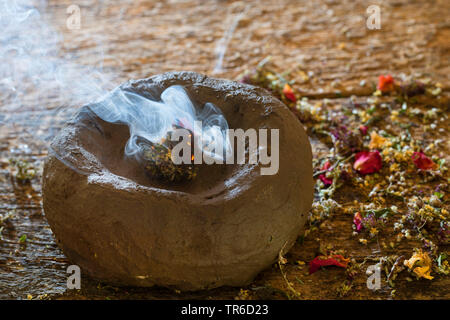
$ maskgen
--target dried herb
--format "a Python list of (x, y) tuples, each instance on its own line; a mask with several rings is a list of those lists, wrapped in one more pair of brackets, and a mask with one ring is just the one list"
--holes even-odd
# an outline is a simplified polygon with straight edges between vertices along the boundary
[[(191, 155), (192, 164), (176, 164), (172, 161), (171, 152), (177, 142), (170, 140), (171, 132), (170, 130), (167, 134), (166, 138), (159, 143), (153, 143), (146, 141), (140, 143), (141, 151), (141, 157), (144, 164), (144, 167), (147, 173), (150, 177), (173, 182), (178, 182), (191, 180), (195, 178), (199, 169), (198, 166), (193, 164), (194, 159)], [(191, 133), (191, 146), (193, 146), (193, 136)], [(192, 149), (190, 154), (194, 154)]]

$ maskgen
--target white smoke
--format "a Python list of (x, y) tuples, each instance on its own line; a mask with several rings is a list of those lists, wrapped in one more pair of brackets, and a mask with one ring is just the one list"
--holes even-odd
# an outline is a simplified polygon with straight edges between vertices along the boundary
[[(201, 110), (195, 107), (183, 87), (175, 84), (163, 91), (159, 100), (151, 100), (135, 93), (117, 88), (109, 93), (99, 101), (90, 105), (90, 109), (106, 122), (126, 124), (130, 130), (130, 137), (125, 148), (125, 156), (139, 156), (141, 149), (140, 142), (144, 140), (152, 143), (159, 143), (167, 138), (167, 134), (176, 126), (190, 130), (194, 135), (201, 131), (201, 137), (198, 141), (198, 146), (208, 156), (212, 158), (220, 157), (223, 161), (229, 143), (227, 134), (228, 125), (222, 113), (212, 103), (206, 103)], [(213, 148), (206, 149), (211, 144), (223, 146), (226, 151)], [(197, 123), (201, 120), (202, 128), (198, 128)]]
[(0, 112), (3, 124), (24, 124), (28, 126), (33, 123), (39, 125), (39, 121), (48, 116), (49, 106), (43, 103), (50, 101), (62, 107), (66, 110), (71, 107), (79, 106), (99, 97), (115, 86), (111, 76), (105, 73), (101, 69), (82, 66), (73, 62), (69, 58), (65, 57), (62, 48), (63, 37), (46, 20), (41, 13), (46, 7), (46, 1), (39, 1), (39, 11), (30, 0), (0, 0), (0, 79), (1, 107)]
[[(203, 149), (213, 140), (226, 146), (226, 132), (228, 125), (222, 114), (213, 104), (206, 103), (200, 111), (195, 107), (182, 87), (174, 86), (167, 89), (158, 97), (152, 100), (117, 87), (111, 74), (106, 74), (102, 69), (89, 66), (82, 66), (72, 61), (62, 50), (63, 38), (51, 25), (42, 14), (46, 9), (46, 1), (40, 1), (39, 9), (29, 0), (0, 0), (0, 90), (1, 94), (0, 121), (1, 125), (22, 126), (35, 138), (47, 140), (55, 134), (52, 125), (58, 120), (66, 120), (77, 107), (90, 104), (92, 110), (102, 119), (109, 122), (127, 124), (130, 129), (130, 138), (125, 149), (125, 156), (137, 155), (140, 150), (137, 140), (144, 139), (157, 144), (174, 125), (187, 124), (193, 128), (195, 121), (203, 121), (203, 138), (199, 147)], [(48, 104), (48, 100), (59, 106), (53, 110)]]

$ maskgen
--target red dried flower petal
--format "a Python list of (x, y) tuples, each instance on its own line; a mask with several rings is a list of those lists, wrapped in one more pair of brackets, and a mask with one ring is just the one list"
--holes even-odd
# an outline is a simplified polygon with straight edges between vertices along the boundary
[[(325, 173), (320, 175), (319, 174), (319, 179), (323, 182), (325, 186), (328, 186), (332, 184), (333, 180), (334, 179), (327, 178)], [(327, 161), (326, 161), (320, 171), (327, 170), (331, 167), (331, 162)]]
[(289, 84), (286, 83), (283, 89), (283, 93), (286, 98), (291, 101), (295, 103), (296, 101), (297, 100), (293, 91)]
[(394, 87), (394, 80), (392, 76), (390, 75), (385, 75), (387, 76), (381, 75), (380, 74), (378, 81), (377, 89), (383, 92), (391, 91)]
[(353, 219), (353, 223), (354, 223), (356, 227), (356, 231), (359, 232), (361, 231), (363, 227), (362, 220), (362, 216), (360, 212), (356, 212)]
[(332, 266), (336, 266), (344, 268), (346, 268), (350, 260), (349, 258), (345, 258), (341, 255), (333, 255), (327, 256), (321, 255), (313, 259), (310, 263), (309, 274), (311, 274), (315, 272), (321, 267)]
[(353, 167), (358, 173), (363, 174), (368, 174), (377, 172), (381, 169), (382, 165), (382, 159), (380, 154), (378, 150), (373, 151), (361, 151), (355, 155), (355, 161)]
[(420, 169), (425, 170), (433, 169), (437, 166), (435, 162), (428, 157), (421, 151), (419, 152), (414, 152), (412, 156), (412, 159), (416, 167)]
[(368, 127), (363, 125), (360, 125), (359, 127), (359, 131), (360, 131), (362, 135), (366, 135), (368, 131)]

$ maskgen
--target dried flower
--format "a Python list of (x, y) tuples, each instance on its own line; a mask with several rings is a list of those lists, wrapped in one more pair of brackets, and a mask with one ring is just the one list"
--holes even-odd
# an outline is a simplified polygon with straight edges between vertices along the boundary
[(289, 100), (295, 103), (297, 100), (293, 91), (290, 85), (286, 83), (284, 86), (283, 91), (284, 96)]
[(331, 266), (336, 266), (344, 268), (346, 268), (350, 260), (349, 258), (345, 258), (341, 255), (331, 255), (327, 256), (321, 255), (313, 259), (310, 263), (309, 274), (311, 274), (317, 271), (320, 267)]
[(381, 91), (381, 92), (385, 92), (392, 91), (394, 88), (394, 80), (392, 76), (390, 75), (380, 75), (378, 81), (377, 89)]
[(423, 170), (427, 170), (436, 168), (437, 165), (428, 157), (421, 151), (419, 152), (414, 152), (412, 156), (412, 159), (416, 167)]
[(408, 267), (411, 270), (420, 278), (422, 277), (431, 280), (434, 278), (430, 275), (431, 270), (431, 266), (432, 262), (427, 252), (422, 252), (422, 250), (418, 250), (409, 260), (404, 260), (404, 265)]
[[(326, 186), (328, 186), (332, 184), (333, 183), (333, 179), (329, 178), (326, 177), (326, 173), (324, 173), (320, 175), (319, 178), (324, 184)], [(327, 161), (326, 161), (321, 169), (321, 171), (327, 170), (328, 172), (331, 166), (331, 162)]]
[(385, 138), (381, 136), (374, 131), (372, 131), (370, 135), (371, 139), (369, 146), (370, 149), (381, 149), (388, 144), (388, 139)]
[(370, 230), (370, 234), (372, 237), (376, 236), (379, 232), (380, 231), (376, 228), (372, 227)]
[(368, 174), (377, 172), (381, 169), (382, 165), (382, 159), (378, 150), (373, 151), (364, 151), (358, 152), (355, 156), (355, 161), (353, 167), (358, 173), (363, 174)]
[(250, 296), (250, 294), (249, 290), (245, 290), (241, 288), (238, 295), (235, 298), (235, 300), (249, 300)]
[(359, 128), (359, 130), (362, 135), (366, 135), (368, 131), (368, 127), (364, 125), (360, 125)]
[(360, 241), (359, 242), (362, 244), (367, 245), (368, 241), (367, 239), (362, 238), (358, 240)]
[(356, 228), (356, 231), (359, 232), (361, 231), (363, 227), (362, 220), (363, 219), (361, 214), (360, 212), (356, 212), (353, 219), (353, 222)]
[(338, 123), (335, 128), (330, 132), (334, 138), (335, 142), (335, 146), (337, 150), (340, 154), (345, 155), (355, 152), (357, 150), (361, 149), (362, 145), (362, 139), (359, 133), (349, 129), (346, 125), (338, 124), (342, 121), (338, 119), (333, 121)]
[(16, 168), (16, 171), (15, 176), (18, 181), (22, 183), (27, 183), (31, 181), (36, 175), (36, 170), (33, 165), (29, 162), (23, 159), (9, 159), (9, 163)]

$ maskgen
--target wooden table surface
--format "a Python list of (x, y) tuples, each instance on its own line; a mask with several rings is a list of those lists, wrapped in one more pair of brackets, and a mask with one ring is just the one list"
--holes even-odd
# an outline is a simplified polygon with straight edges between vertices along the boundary
[[(380, 74), (407, 75), (428, 75), (442, 84), (444, 93), (450, 89), (450, 29), (450, 1), (429, 1), (396, 0), (384, 1), (298, 1), (290, 0), (268, 1), (136, 1), (129, 0), (107, 1), (76, 0), (81, 10), (81, 29), (71, 30), (66, 27), (67, 9), (75, 1), (49, 1), (41, 16), (62, 36), (60, 59), (68, 62), (59, 66), (65, 75), (63, 89), (52, 91), (44, 84), (12, 101), (0, 96), (0, 119), (11, 119), (0, 130), (0, 213), (15, 212), (2, 232), (0, 243), (0, 298), (17, 299), (53, 297), (65, 299), (104, 298), (133, 298), (162, 299), (202, 298), (232, 299), (238, 295), (241, 288), (225, 288), (193, 293), (180, 293), (165, 289), (114, 288), (83, 277), (82, 291), (66, 291), (66, 269), (69, 264), (64, 255), (58, 248), (43, 214), (39, 175), (30, 185), (20, 185), (14, 180), (8, 158), (24, 157), (40, 169), (46, 153), (44, 138), (55, 134), (48, 126), (57, 127), (67, 115), (55, 112), (58, 107), (74, 108), (78, 106), (77, 90), (68, 90), (77, 83), (86, 83), (96, 77), (84, 75), (85, 69), (101, 67), (103, 84), (110, 88), (129, 79), (137, 79), (172, 70), (190, 70), (213, 76), (234, 79), (245, 70), (255, 66), (268, 55), (279, 72), (299, 68), (305, 72), (290, 75), (295, 79), (303, 95), (317, 99), (329, 97), (369, 96), (373, 91), (371, 84)], [(361, 249), (351, 237), (351, 216), (339, 215), (330, 218), (316, 236), (295, 245), (287, 257), (291, 263), (299, 260), (310, 261), (320, 243), (333, 243), (357, 259), (378, 254), (371, 248)], [(338, 268), (307, 275), (306, 269), (292, 263), (285, 266), (285, 274), (303, 299), (336, 299), (336, 287), (346, 279), (344, 273)], [(450, 298), (448, 277), (435, 281), (422, 281), (411, 283), (405, 280), (398, 282), (396, 298)], [(285, 299), (286, 282), (277, 265), (260, 274), (250, 288), (255, 297)], [(347, 298), (391, 299), (389, 289), (373, 292), (367, 289), (364, 278), (360, 278)], [(369, 30), (366, 26), (366, 8), (372, 4), (379, 4), (381, 11), (381, 30)], [(20, 243), (19, 238), (25, 234), (27, 238), (26, 244)], [(411, 244), (405, 244), (405, 251), (410, 250)], [(315, 151), (321, 147), (314, 143)]]

